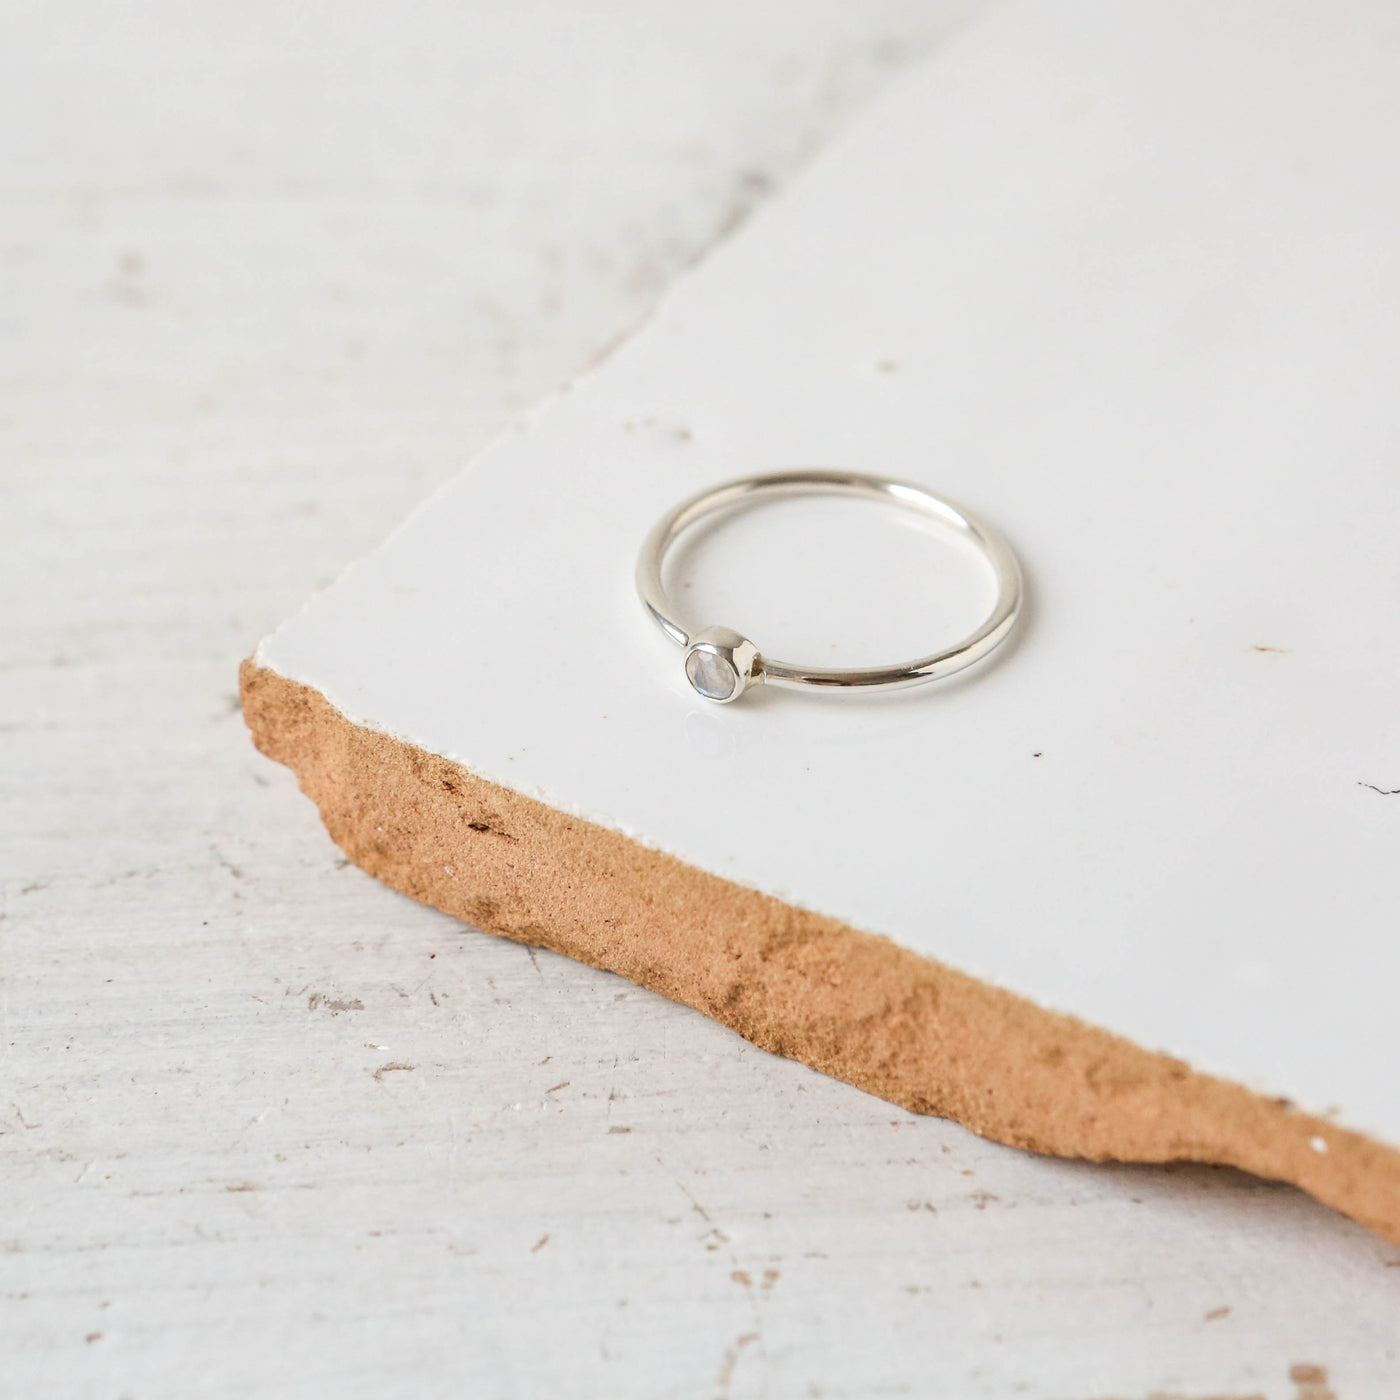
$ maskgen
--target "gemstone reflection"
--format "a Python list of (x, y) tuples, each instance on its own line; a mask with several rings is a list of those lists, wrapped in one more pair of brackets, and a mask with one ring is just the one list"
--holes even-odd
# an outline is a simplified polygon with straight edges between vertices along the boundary
[(734, 667), (722, 656), (708, 650), (694, 649), (687, 655), (685, 666), (687, 678), (696, 692), (706, 698), (718, 701), (729, 700), (738, 685), (738, 676)]

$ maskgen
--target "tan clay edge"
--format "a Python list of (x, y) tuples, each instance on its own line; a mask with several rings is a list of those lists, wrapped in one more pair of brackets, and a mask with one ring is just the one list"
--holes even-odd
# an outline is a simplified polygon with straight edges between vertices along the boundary
[(457, 764), (351, 722), (321, 694), (249, 661), (240, 673), (244, 715), (260, 751), (290, 767), (347, 857), (394, 888), (483, 929), (568, 955), (692, 1006), (752, 1041), (908, 1109), (954, 1119), (986, 1138), (1039, 1152), (1093, 1160), (1218, 1162), (1293, 1184), (1400, 1245), (1400, 1152), (1061, 1014), (1054, 1013), (875, 936), (752, 891), (473, 775)]

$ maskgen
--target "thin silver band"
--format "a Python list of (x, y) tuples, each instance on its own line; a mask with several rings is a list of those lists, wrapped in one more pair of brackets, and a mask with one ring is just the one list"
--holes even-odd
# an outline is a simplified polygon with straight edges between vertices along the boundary
[[(645, 609), (662, 631), (686, 651), (686, 675), (699, 694), (723, 704), (737, 700), (750, 686), (763, 682), (794, 688), (897, 690), (945, 678), (979, 661), (1005, 640), (1017, 622), (1023, 595), (1021, 570), (1015, 554), (1000, 533), (961, 508), (912, 483), (852, 472), (797, 469), (725, 482), (681, 502), (655, 525), (644, 542), (636, 566), (636, 587)], [(845, 669), (810, 667), (763, 657), (747, 639), (723, 627), (693, 629), (679, 618), (660, 577), (666, 552), (684, 532), (706, 516), (776, 498), (819, 494), (849, 495), (892, 502), (937, 520), (975, 543), (995, 572), (998, 594), (991, 614), (971, 635), (952, 647), (901, 664)]]

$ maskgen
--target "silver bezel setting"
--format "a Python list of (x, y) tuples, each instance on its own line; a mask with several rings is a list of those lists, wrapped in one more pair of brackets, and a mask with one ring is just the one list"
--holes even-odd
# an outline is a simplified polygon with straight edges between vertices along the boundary
[[(761, 682), (763, 675), (761, 659), (754, 645), (742, 635), (724, 627), (710, 627), (702, 630), (690, 638), (685, 651), (684, 674), (693, 691), (703, 699), (716, 704), (729, 704), (739, 699), (752, 685)], [(702, 688), (703, 682), (696, 672), (696, 658), (710, 658), (732, 676), (734, 683), (729, 693), (721, 695)]]

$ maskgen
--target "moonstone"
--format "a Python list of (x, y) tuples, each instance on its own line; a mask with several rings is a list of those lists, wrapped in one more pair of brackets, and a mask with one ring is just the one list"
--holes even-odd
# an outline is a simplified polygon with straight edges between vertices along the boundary
[(692, 687), (703, 697), (719, 701), (727, 700), (733, 693), (738, 683), (738, 677), (734, 668), (724, 657), (709, 651), (696, 649), (686, 657), (685, 670)]

